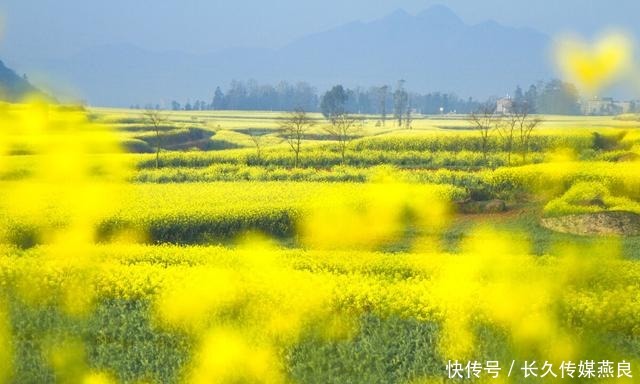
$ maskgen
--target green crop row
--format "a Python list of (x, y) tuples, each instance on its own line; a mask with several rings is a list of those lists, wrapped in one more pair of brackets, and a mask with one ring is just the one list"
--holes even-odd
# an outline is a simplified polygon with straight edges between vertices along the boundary
[[(231, 239), (247, 232), (256, 231), (280, 238), (294, 237), (299, 222), (310, 208), (322, 206), (328, 209), (338, 200), (347, 197), (357, 202), (363, 194), (363, 185), (355, 183), (271, 182), (219, 182), (211, 183), (153, 184), (136, 184), (123, 186), (109, 196), (110, 204), (100, 216), (94, 219), (96, 226), (96, 240), (104, 242), (126, 233), (141, 237), (143, 241), (154, 243), (171, 243), (190, 244), (216, 242)], [(67, 214), (62, 207), (52, 206), (46, 210), (46, 215), (24, 221), (9, 218), (8, 214), (1, 222), (4, 233), (13, 243), (26, 247), (38, 244), (44, 232), (67, 225)], [(456, 187), (444, 185), (417, 185), (412, 187), (428, 196), (431, 192), (448, 201), (463, 199), (466, 191)], [(60, 198), (53, 193), (46, 196), (47, 201), (55, 201)], [(11, 187), (7, 185), (6, 192), (11, 193)]]

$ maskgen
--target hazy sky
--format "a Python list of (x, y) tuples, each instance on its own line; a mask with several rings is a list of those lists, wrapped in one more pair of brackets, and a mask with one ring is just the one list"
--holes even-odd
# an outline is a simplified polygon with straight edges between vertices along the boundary
[(267, 47), (278, 47), (306, 34), (322, 31), (350, 21), (376, 19), (400, 7), (414, 14), (435, 3), (446, 4), (469, 24), (492, 19), (507, 25), (532, 27), (551, 34), (561, 31), (576, 31), (588, 35), (610, 26), (624, 27), (640, 37), (640, 2), (636, 0), (599, 1), (585, 0), (542, 0), (514, 1), (492, 0), (452, 0), (448, 1), (414, 0), (385, 1), (379, 0), (273, 0), (235, 0), (231, 1), (201, 0), (0, 0), (0, 18), (4, 20), (0, 56), (6, 60), (27, 61), (31, 58), (46, 58), (68, 55), (81, 49), (96, 45), (129, 43), (153, 50), (180, 50), (197, 53), (238, 46)]

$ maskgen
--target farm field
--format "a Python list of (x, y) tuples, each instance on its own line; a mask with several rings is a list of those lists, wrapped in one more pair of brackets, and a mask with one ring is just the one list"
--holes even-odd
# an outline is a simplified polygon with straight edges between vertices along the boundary
[[(310, 116), (315, 124), (302, 138), (298, 164), (281, 126), (287, 115), (280, 112), (163, 112), (163, 122), (155, 130), (138, 110), (57, 107), (36, 105), (2, 105), (0, 118), (0, 180), (0, 382), (171, 383), (445, 383), (449, 361), (498, 361), (505, 372), (514, 360), (518, 371), (525, 361), (552, 364), (557, 375), (562, 361), (629, 362), (635, 371), (640, 364), (640, 118), (537, 116), (542, 120), (524, 146), (518, 141), (507, 143), (497, 130), (491, 132), (486, 145), (465, 116), (414, 116), (410, 129), (398, 129), (391, 119), (381, 124), (378, 116), (360, 116), (343, 152), (320, 114)], [(621, 377), (585, 377), (584, 382), (634, 382)], [(527, 382), (557, 382), (555, 377), (530, 378)], [(485, 374), (474, 382), (497, 382)], [(500, 382), (522, 382), (519, 375)]]

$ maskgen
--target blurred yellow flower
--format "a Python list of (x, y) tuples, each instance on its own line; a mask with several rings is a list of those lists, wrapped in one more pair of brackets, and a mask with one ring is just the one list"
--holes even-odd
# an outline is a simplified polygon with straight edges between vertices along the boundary
[(565, 38), (560, 40), (556, 48), (556, 55), (559, 68), (567, 79), (576, 83), (586, 91), (593, 95), (601, 89), (609, 85), (625, 72), (631, 63), (632, 53), (632, 42), (622, 33), (611, 33), (603, 36), (591, 45), (577, 38)]

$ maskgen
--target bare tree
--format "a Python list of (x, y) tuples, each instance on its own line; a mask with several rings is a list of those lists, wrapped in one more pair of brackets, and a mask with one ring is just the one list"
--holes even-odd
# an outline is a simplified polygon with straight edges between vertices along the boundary
[(511, 157), (513, 150), (515, 140), (516, 130), (518, 125), (519, 119), (519, 115), (512, 109), (509, 113), (503, 116), (498, 122), (496, 126), (496, 130), (498, 133), (504, 144), (504, 147), (507, 152), (507, 159), (508, 165), (511, 165)]
[(542, 119), (530, 115), (531, 107), (525, 100), (525, 102), (513, 104), (512, 114), (516, 127), (518, 135), (520, 149), (523, 163), (526, 162), (526, 158), (529, 150), (530, 140), (534, 129), (542, 123)]
[(492, 103), (486, 103), (481, 106), (474, 112), (470, 115), (468, 119), (470, 123), (481, 135), (481, 147), (485, 163), (486, 163), (489, 150), (490, 138), (493, 130), (500, 124), (501, 116), (496, 113), (496, 105)]
[(294, 167), (297, 168), (299, 164), (299, 156), (301, 149), (302, 141), (305, 135), (308, 131), (315, 123), (302, 108), (297, 108), (286, 116), (281, 123), (280, 127), (284, 133), (285, 139), (294, 153)]
[(360, 118), (354, 115), (346, 113), (342, 113), (330, 119), (330, 124), (323, 127), (323, 129), (333, 137), (338, 143), (341, 152), (342, 162), (343, 166), (345, 164), (346, 156), (346, 150), (350, 142), (355, 138), (355, 134), (362, 128)]
[(261, 161), (262, 149), (262, 144), (263, 134), (254, 130), (250, 130), (249, 133), (249, 137), (250, 139), (253, 143), (256, 148), (256, 153), (258, 161), (259, 162)]
[(160, 152), (162, 143), (161, 130), (162, 126), (167, 123), (168, 119), (162, 113), (159, 109), (147, 108), (143, 114), (144, 121), (148, 124), (151, 125), (155, 132), (156, 136), (155, 144), (156, 150), (156, 168), (159, 168), (159, 164)]

